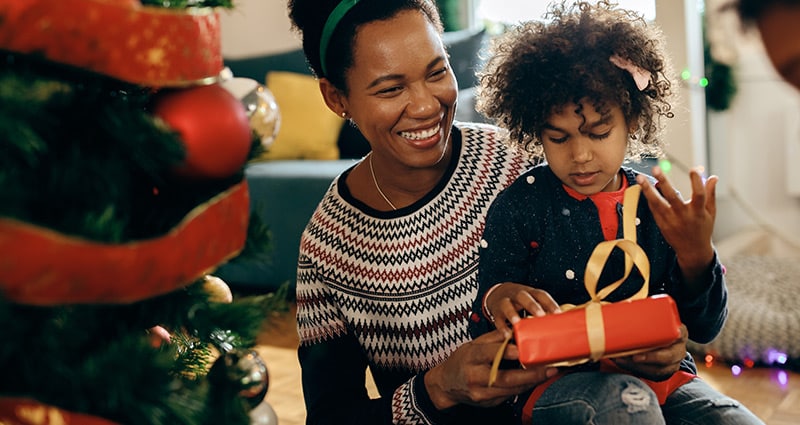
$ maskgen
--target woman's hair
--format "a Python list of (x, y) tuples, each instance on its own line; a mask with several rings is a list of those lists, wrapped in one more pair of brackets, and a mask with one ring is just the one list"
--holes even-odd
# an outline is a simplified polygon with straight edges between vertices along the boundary
[[(661, 117), (671, 118), (672, 84), (668, 77), (673, 71), (664, 50), (661, 32), (634, 12), (617, 8), (615, 4), (602, 1), (595, 5), (582, 1), (569, 6), (564, 3), (550, 5), (544, 21), (529, 21), (513, 28), (493, 40), (487, 61), (479, 74), (477, 110), (509, 130), (509, 143), (522, 148), (534, 156), (542, 156), (541, 135), (548, 118), (568, 104), (588, 99), (599, 113), (606, 113), (613, 106), (619, 106), (629, 127), (636, 130), (629, 136), (628, 159), (637, 160), (642, 154), (659, 155), (662, 147), (660, 141)], [(610, 61), (613, 54), (644, 70), (650, 82), (645, 89), (639, 90), (631, 74)]]
[(347, 92), (345, 76), (347, 71), (353, 64), (353, 51), (356, 32), (360, 26), (370, 22), (387, 20), (406, 10), (419, 10), (441, 33), (443, 29), (438, 9), (432, 0), (363, 0), (356, 3), (341, 19), (331, 35), (326, 54), (325, 73), (321, 64), (320, 53), (321, 35), (328, 17), (341, 0), (289, 0), (288, 5), (289, 15), (294, 29), (301, 36), (304, 53), (312, 71), (317, 78), (326, 77), (335, 87)]

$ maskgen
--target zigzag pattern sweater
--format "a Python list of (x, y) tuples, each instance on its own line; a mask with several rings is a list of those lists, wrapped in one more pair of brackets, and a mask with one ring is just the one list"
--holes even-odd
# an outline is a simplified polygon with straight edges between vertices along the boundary
[[(457, 407), (441, 413), (435, 409), (424, 387), (423, 374), (446, 358), (458, 347), (469, 340), (468, 323), (477, 289), (478, 250), (487, 210), (497, 194), (533, 164), (501, 145), (502, 134), (496, 127), (479, 124), (456, 123), (453, 133), (453, 158), (445, 175), (435, 189), (413, 205), (391, 212), (376, 211), (352, 197), (343, 182), (350, 169), (335, 179), (311, 218), (301, 238), (297, 279), (297, 317), (300, 340), (299, 354), (308, 424), (390, 424), (478, 423), (492, 410)], [(364, 385), (367, 366), (382, 397), (370, 400)]]

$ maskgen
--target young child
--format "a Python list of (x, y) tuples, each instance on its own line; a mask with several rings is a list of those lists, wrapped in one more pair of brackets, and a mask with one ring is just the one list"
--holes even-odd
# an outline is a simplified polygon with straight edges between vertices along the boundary
[[(529, 170), (497, 197), (489, 211), (481, 243), (478, 298), (473, 310), (485, 313), (471, 325), (474, 336), (490, 330), (492, 325), (510, 334), (509, 324), (518, 322), (522, 311), (538, 316), (556, 313), (563, 304), (581, 305), (590, 299), (584, 285), (584, 269), (595, 246), (601, 241), (623, 238), (621, 201), (626, 187), (639, 184), (644, 195), (638, 202), (636, 225), (637, 240), (651, 262), (649, 295), (664, 293), (675, 298), (683, 325), (683, 337), (670, 346), (639, 354), (575, 366), (535, 388), (529, 397), (520, 397), (519, 409), (526, 423), (655, 424), (663, 423), (762, 424), (747, 408), (717, 392), (696, 376), (696, 366), (686, 350), (686, 336), (701, 343), (711, 341), (720, 331), (727, 315), (725, 278), (711, 239), (716, 210), (715, 197), (716, 176), (704, 180), (699, 169), (691, 170), (692, 199), (684, 201), (660, 169), (654, 168), (652, 178), (622, 165), (644, 153), (660, 154), (659, 134), (664, 120), (672, 117), (672, 73), (660, 31), (636, 14), (602, 1), (596, 4), (584, 3), (552, 5), (544, 21), (524, 23), (497, 38), (481, 76), (478, 108), (509, 130), (509, 143), (545, 158), (545, 163)], [(624, 274), (624, 253), (614, 250), (599, 280), (598, 290)], [(618, 301), (630, 297), (642, 287), (643, 278), (635, 271), (605, 301)]]

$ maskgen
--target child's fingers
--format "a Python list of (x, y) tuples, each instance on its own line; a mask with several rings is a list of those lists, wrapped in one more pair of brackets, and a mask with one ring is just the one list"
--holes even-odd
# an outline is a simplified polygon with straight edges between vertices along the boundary
[(686, 344), (688, 337), (688, 331), (685, 325), (681, 323), (680, 330), (680, 336), (674, 341), (670, 345), (631, 356), (631, 361), (641, 363), (649, 363), (668, 367), (671, 365), (678, 365), (684, 359)]
[(644, 175), (637, 176), (637, 181), (642, 188), (642, 193), (646, 198), (651, 209), (654, 213), (670, 208), (669, 204)]
[(658, 190), (669, 205), (673, 206), (683, 204), (684, 202), (679, 192), (675, 188), (663, 172), (660, 167), (653, 167), (653, 176), (657, 179), (658, 183), (657, 184)]
[(707, 179), (706, 184), (706, 209), (711, 215), (715, 217), (716, 213), (716, 187), (718, 183), (719, 179), (717, 176), (713, 175)]
[(706, 204), (707, 194), (706, 180), (703, 176), (703, 167), (696, 167), (690, 171), (690, 180), (692, 188), (692, 199), (691, 203), (695, 210), (700, 211), (704, 209)]
[(561, 311), (558, 305), (555, 301), (546, 291), (534, 288), (529, 288), (528, 290), (517, 293), (515, 297), (514, 302), (522, 309), (531, 315), (536, 317), (540, 317), (550, 313), (555, 313)]
[(521, 320), (520, 313), (524, 311), (531, 315), (539, 317), (551, 313), (560, 312), (560, 308), (553, 298), (545, 291), (540, 289), (525, 287), (515, 284), (507, 284), (495, 291), (492, 295), (492, 301), (487, 307), (490, 311), (493, 317), (495, 328), (504, 333), (511, 333), (511, 326)]
[[(549, 313), (555, 313), (560, 312), (560, 308), (558, 304), (547, 291), (546, 291), (535, 288), (526, 293), (532, 303), (536, 303), (541, 314), (534, 314), (537, 316), (542, 316)], [(532, 311), (526, 308), (526, 310), (532, 313)]]
[(718, 176), (711, 176), (706, 179), (703, 175), (703, 167), (698, 167), (690, 171), (690, 178), (693, 192), (692, 197), (692, 209), (698, 214), (706, 212), (715, 217), (716, 212), (716, 187), (718, 180)]
[(493, 312), (494, 318), (494, 323), (496, 328), (506, 334), (511, 332), (509, 324), (513, 324), (520, 320), (518, 309), (510, 298), (504, 296), (497, 305), (497, 311)]

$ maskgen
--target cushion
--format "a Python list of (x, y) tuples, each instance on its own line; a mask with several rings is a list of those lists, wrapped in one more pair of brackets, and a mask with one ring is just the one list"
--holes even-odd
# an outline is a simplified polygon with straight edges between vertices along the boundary
[(796, 365), (800, 358), (800, 310), (797, 306), (800, 302), (800, 292), (797, 288), (797, 280), (800, 275), (800, 264), (796, 258), (786, 258), (769, 255), (755, 255), (739, 254), (724, 261), (727, 270), (726, 279), (729, 292), (729, 317), (722, 331), (714, 341), (704, 345), (692, 343), (688, 347), (697, 354), (702, 355), (709, 353), (721, 360), (732, 363), (745, 363), (749, 360), (757, 364), (770, 365), (777, 363)]
[(272, 92), (281, 114), (281, 125), (275, 141), (259, 159), (265, 160), (308, 159), (339, 159), (337, 140), (344, 120), (333, 113), (324, 102), (316, 79), (309, 75), (282, 71), (270, 71), (266, 77), (266, 86)]

